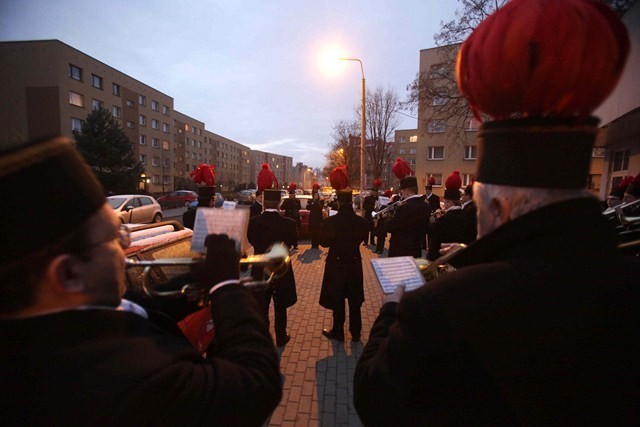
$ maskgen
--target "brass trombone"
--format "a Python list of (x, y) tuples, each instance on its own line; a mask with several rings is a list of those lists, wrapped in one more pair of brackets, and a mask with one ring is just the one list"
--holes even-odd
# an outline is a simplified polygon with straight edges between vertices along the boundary
[[(137, 260), (126, 258), (125, 263), (127, 268), (136, 267), (144, 267), (141, 277), (143, 291), (150, 297), (164, 297), (173, 298), (181, 296), (204, 303), (207, 298), (209, 290), (196, 283), (185, 284), (180, 290), (162, 291), (155, 290), (149, 279), (149, 275), (153, 267), (172, 266), (188, 266), (203, 263), (205, 259), (183, 258), (170, 258), (151, 260)], [(269, 277), (265, 280), (255, 280), (251, 277), (241, 278), (240, 282), (247, 288), (257, 288), (266, 286), (273, 280), (282, 277), (288, 271), (291, 261), (287, 247), (281, 243), (275, 243), (265, 254), (253, 255), (239, 259), (239, 265), (248, 265), (263, 266)]]

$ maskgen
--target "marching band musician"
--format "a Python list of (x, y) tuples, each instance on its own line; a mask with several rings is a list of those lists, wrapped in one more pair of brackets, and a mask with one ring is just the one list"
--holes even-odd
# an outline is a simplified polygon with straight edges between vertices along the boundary
[[(282, 242), (289, 247), (293, 247), (298, 241), (297, 227), (294, 220), (281, 215), (278, 209), (281, 202), (281, 190), (265, 189), (263, 195), (265, 209), (260, 215), (249, 219), (247, 238), (253, 247), (255, 254), (264, 254), (270, 246), (277, 242)], [(297, 302), (297, 295), (295, 279), (291, 265), (284, 276), (273, 281), (262, 294), (262, 309), (268, 325), (269, 323), (269, 308), (272, 298), (274, 305), (274, 327), (276, 338), (276, 345), (281, 348), (289, 342), (290, 336), (287, 332), (287, 308), (291, 306)], [(253, 266), (251, 273), (255, 280), (262, 280), (263, 268)]]
[[(354, 379), (354, 405), (364, 425), (388, 426), (405, 425), (601, 425), (634, 426), (639, 425), (640, 379), (640, 286), (640, 259), (624, 256), (618, 248), (614, 231), (605, 223), (599, 202), (586, 187), (599, 120), (590, 114), (610, 94), (624, 70), (630, 44), (625, 26), (608, 6), (592, 0), (546, 1), (543, 9), (539, 0), (511, 0), (480, 23), (460, 47), (458, 56), (456, 81), (477, 117), (486, 117), (477, 134), (478, 158), (473, 193), (478, 215), (478, 239), (448, 260), (456, 270), (440, 276), (414, 291), (405, 293), (402, 285), (386, 297), (356, 368)], [(610, 42), (599, 46), (589, 35), (597, 22), (598, 39)], [(509, 43), (497, 35), (509, 34)]]
[[(291, 182), (288, 188), (288, 198), (284, 199), (281, 204), (280, 209), (284, 211), (284, 215), (285, 217), (293, 219), (296, 223), (298, 234), (299, 236), (301, 232), (301, 218), (299, 212), (301, 209), (301, 205), (300, 200), (296, 199), (296, 195), (297, 183)], [(293, 248), (297, 249), (298, 245), (297, 240)]]
[(469, 244), (477, 239), (477, 210), (473, 198), (473, 183), (471, 183), (466, 186), (461, 196), (462, 208), (465, 218), (465, 223), (463, 235), (463, 239), (461, 243)]
[(385, 231), (391, 233), (388, 256), (390, 257), (403, 256), (422, 257), (422, 248), (429, 228), (430, 206), (424, 202), (423, 196), (417, 193), (417, 180), (415, 176), (408, 176), (400, 179), (401, 202), (394, 208), (394, 214), (384, 222)]
[(433, 261), (440, 257), (440, 247), (442, 243), (463, 243), (466, 220), (465, 215), (461, 207), (460, 194), (460, 190), (462, 182), (459, 171), (455, 170), (445, 181), (444, 204), (444, 209), (442, 214), (430, 225), (429, 232), (429, 245), (427, 253), (427, 259)]
[(261, 190), (257, 190), (254, 195), (253, 202), (250, 207), (250, 217), (252, 217), (257, 216), (261, 214), (263, 209), (263, 205), (261, 202), (262, 196), (262, 192)]
[(630, 203), (640, 198), (640, 172), (633, 180), (625, 189), (623, 199), (623, 203)]
[(345, 298), (349, 306), (349, 329), (353, 342), (359, 342), (361, 337), (362, 323), (360, 309), (364, 299), (362, 258), (360, 252), (360, 244), (368, 234), (369, 226), (367, 220), (354, 212), (352, 204), (352, 192), (345, 166), (335, 168), (329, 177), (332, 186), (336, 191), (339, 205), (337, 214), (326, 218), (323, 222), (320, 237), (320, 245), (329, 248), (326, 261), (319, 302), (322, 307), (333, 311), (333, 324), (331, 329), (323, 328), (322, 333), (327, 338), (339, 341), (344, 341), (345, 305)]
[(425, 188), (426, 192), (425, 193), (425, 201), (428, 202), (431, 207), (431, 212), (433, 213), (441, 209), (439, 196), (433, 193), (433, 186), (436, 182), (434, 177), (431, 175)]
[[(261, 312), (253, 297), (239, 282), (239, 258), (234, 241), (223, 235), (209, 235), (206, 239), (207, 254), (203, 269), (194, 270), (194, 275), (210, 289), (211, 313), (216, 329), (216, 335), (204, 358), (183, 336), (178, 336), (147, 320), (144, 310), (130, 311), (118, 309), (125, 286), (125, 249), (130, 241), (128, 232), (106, 201), (102, 187), (70, 139), (60, 137), (30, 142), (0, 151), (0, 200), (6, 211), (1, 222), (0, 279), (3, 295), (0, 299), (0, 338), (4, 344), (0, 372), (3, 401), (2, 420), (4, 425), (232, 425), (261, 425), (281, 400), (282, 388), (277, 355)], [(38, 209), (21, 209), (34, 198), (48, 207), (46, 216)]]
[(364, 198), (362, 206), (363, 208), (364, 218), (367, 219), (370, 225), (370, 230), (369, 234), (363, 243), (366, 246), (368, 242), (371, 245), (375, 245), (375, 237), (374, 222), (372, 217), (372, 213), (376, 208), (376, 203), (379, 207), (378, 196), (378, 189), (382, 182), (380, 178), (377, 178), (374, 182), (374, 186), (371, 190), (371, 193)]
[(319, 237), (324, 215), (324, 201), (320, 199), (319, 192), (320, 187), (318, 183), (314, 183), (312, 189), (312, 199), (308, 202), (307, 207), (309, 211), (309, 225), (311, 237), (311, 248), (316, 249), (319, 247)]

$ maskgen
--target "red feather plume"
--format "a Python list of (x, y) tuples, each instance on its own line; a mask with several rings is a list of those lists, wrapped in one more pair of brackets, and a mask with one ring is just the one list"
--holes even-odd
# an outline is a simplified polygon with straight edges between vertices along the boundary
[(402, 179), (408, 176), (414, 176), (414, 171), (410, 167), (408, 163), (401, 158), (397, 158), (395, 163), (392, 168), (392, 171), (398, 179)]
[(377, 188), (381, 187), (382, 186), (382, 182), (381, 178), (378, 178), (374, 180), (374, 187)]
[(436, 184), (436, 180), (434, 176), (432, 175), (431, 175), (428, 181), (428, 185), (431, 185), (432, 186)]
[(268, 163), (263, 163), (260, 171), (257, 178), (258, 191), (263, 191), (266, 189), (278, 188), (278, 184), (274, 174), (270, 169)]
[(462, 185), (462, 181), (460, 175), (460, 171), (456, 170), (446, 179), (445, 184), (445, 186), (447, 190), (460, 190), (460, 189)]
[(337, 191), (341, 190), (349, 186), (349, 178), (348, 174), (346, 170), (346, 165), (340, 166), (335, 168), (331, 173), (329, 177), (330, 182), (332, 187)]
[(193, 179), (195, 184), (204, 184), (207, 186), (213, 187), (215, 184), (215, 174), (214, 170), (215, 166), (211, 165), (204, 164), (200, 164), (197, 168), (190, 173), (190, 175)]

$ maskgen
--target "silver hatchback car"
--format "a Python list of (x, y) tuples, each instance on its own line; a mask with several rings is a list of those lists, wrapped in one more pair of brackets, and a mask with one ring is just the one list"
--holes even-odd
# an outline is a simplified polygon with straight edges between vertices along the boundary
[(162, 210), (160, 205), (154, 197), (143, 195), (133, 195), (116, 195), (107, 197), (108, 204), (112, 207), (123, 223), (155, 223), (162, 221)]

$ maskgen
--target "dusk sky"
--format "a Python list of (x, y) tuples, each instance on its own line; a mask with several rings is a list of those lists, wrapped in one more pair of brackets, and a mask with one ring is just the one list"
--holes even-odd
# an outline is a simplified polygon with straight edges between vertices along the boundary
[[(208, 130), (255, 149), (291, 156), (294, 163), (301, 162), (313, 167), (322, 167), (332, 142), (331, 133), (335, 121), (356, 119), (360, 99), (361, 71), (358, 62), (342, 62), (337, 70), (326, 71), (319, 60), (328, 47), (337, 47), (347, 57), (359, 58), (363, 62), (367, 89), (383, 88), (395, 90), (401, 100), (406, 100), (406, 88), (418, 71), (420, 49), (434, 47), (433, 35), (439, 30), (441, 21), (450, 21), (460, 4), (455, 0), (284, 1), (200, 0), (176, 1), (106, 0), (1, 0), (0, 5), (0, 41), (57, 39), (174, 98), (174, 109), (205, 123)], [(403, 116), (399, 129), (417, 128), (416, 119)]]

